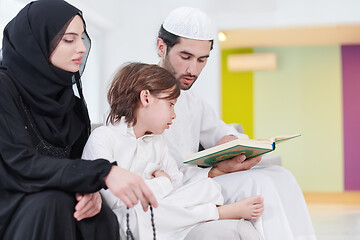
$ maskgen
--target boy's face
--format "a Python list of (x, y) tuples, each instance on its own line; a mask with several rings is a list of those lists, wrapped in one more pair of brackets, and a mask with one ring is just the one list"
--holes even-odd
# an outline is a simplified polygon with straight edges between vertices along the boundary
[(160, 94), (156, 97), (151, 95), (150, 104), (147, 110), (148, 111), (147, 118), (148, 125), (148, 130), (152, 132), (154, 134), (162, 134), (165, 130), (169, 128), (176, 116), (174, 109), (175, 104), (177, 100), (178, 99), (163, 99), (163, 97), (165, 97), (169, 94), (165, 93), (161, 93), (163, 94)]
[(211, 46), (211, 42), (207, 40), (196, 40), (180, 37), (180, 41), (176, 44), (166, 53), (166, 44), (161, 40), (163, 39), (158, 39), (158, 52), (161, 57), (160, 66), (163, 67), (173, 74), (175, 78), (179, 81), (181, 89), (186, 90), (190, 89), (193, 84), (205, 66), (210, 53)]

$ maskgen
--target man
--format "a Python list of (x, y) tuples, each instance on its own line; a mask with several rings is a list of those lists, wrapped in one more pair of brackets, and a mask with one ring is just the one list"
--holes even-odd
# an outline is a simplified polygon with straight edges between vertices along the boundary
[[(182, 91), (175, 108), (177, 116), (170, 129), (164, 134), (171, 153), (184, 173), (185, 181), (190, 181), (198, 176), (205, 174), (211, 177), (221, 185), (225, 203), (230, 203), (242, 198), (261, 194), (265, 199), (265, 210), (263, 215), (259, 220), (252, 222), (260, 235), (267, 240), (283, 240), (302, 239), (311, 240), (316, 239), (303, 195), (295, 179), (291, 173), (279, 166), (261, 167), (256, 166), (262, 158), (258, 157), (246, 161), (243, 155), (221, 162), (215, 167), (203, 169), (198, 167), (192, 167), (183, 164), (185, 157), (198, 150), (199, 143), (206, 148), (238, 138), (243, 138), (248, 136), (239, 133), (219, 119), (213, 110), (191, 88), (205, 66), (211, 51), (215, 34), (209, 17), (197, 9), (182, 7), (174, 10), (168, 15), (160, 29), (157, 41), (157, 47), (158, 53), (161, 58), (159, 65), (171, 72), (180, 83)], [(204, 224), (198, 227), (201, 233), (194, 230), (188, 235), (188, 239), (250, 239), (250, 237), (243, 237), (244, 232), (252, 229), (242, 230), (241, 226), (245, 221), (226, 222), (218, 221)], [(252, 232), (251, 239), (258, 239)]]

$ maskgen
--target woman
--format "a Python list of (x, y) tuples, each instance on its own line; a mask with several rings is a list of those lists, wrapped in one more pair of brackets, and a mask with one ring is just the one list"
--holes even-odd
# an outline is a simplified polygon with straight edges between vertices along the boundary
[[(90, 40), (85, 30), (85, 25), (80, 11), (62, 0), (44, 1), (29, 2), (4, 29), (3, 50), (3, 60), (0, 71), (0, 231), (0, 239), (118, 239), (118, 224), (116, 218), (109, 208), (103, 205), (98, 191), (102, 188), (108, 188), (130, 208), (140, 200), (144, 209), (151, 203), (156, 207), (157, 203), (152, 193), (141, 178), (104, 160), (87, 161), (79, 159), (84, 145), (89, 135), (90, 123), (82, 92), (80, 79), (87, 57), (86, 46), (90, 48)], [(75, 96), (72, 89), (75, 82), (81, 98)]]

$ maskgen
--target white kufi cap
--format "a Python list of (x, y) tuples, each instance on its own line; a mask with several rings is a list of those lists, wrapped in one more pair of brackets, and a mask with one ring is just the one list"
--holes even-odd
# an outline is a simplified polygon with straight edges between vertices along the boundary
[(210, 19), (205, 13), (195, 8), (185, 7), (181, 7), (175, 9), (168, 15), (163, 24), (163, 28), (167, 31), (175, 35), (191, 39), (200, 40), (213, 40), (215, 35), (215, 31)]

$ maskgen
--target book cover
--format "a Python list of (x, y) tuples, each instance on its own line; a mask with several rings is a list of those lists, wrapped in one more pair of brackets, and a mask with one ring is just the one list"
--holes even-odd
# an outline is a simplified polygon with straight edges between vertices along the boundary
[(241, 154), (244, 154), (248, 159), (271, 152), (271, 151), (275, 150), (277, 144), (300, 136), (300, 134), (293, 135), (283, 136), (276, 137), (272, 139), (263, 139), (259, 140), (255, 139), (237, 139), (205, 150), (192, 154), (186, 158), (185, 163), (197, 165), (202, 166), (212, 166), (218, 162), (232, 158)]

